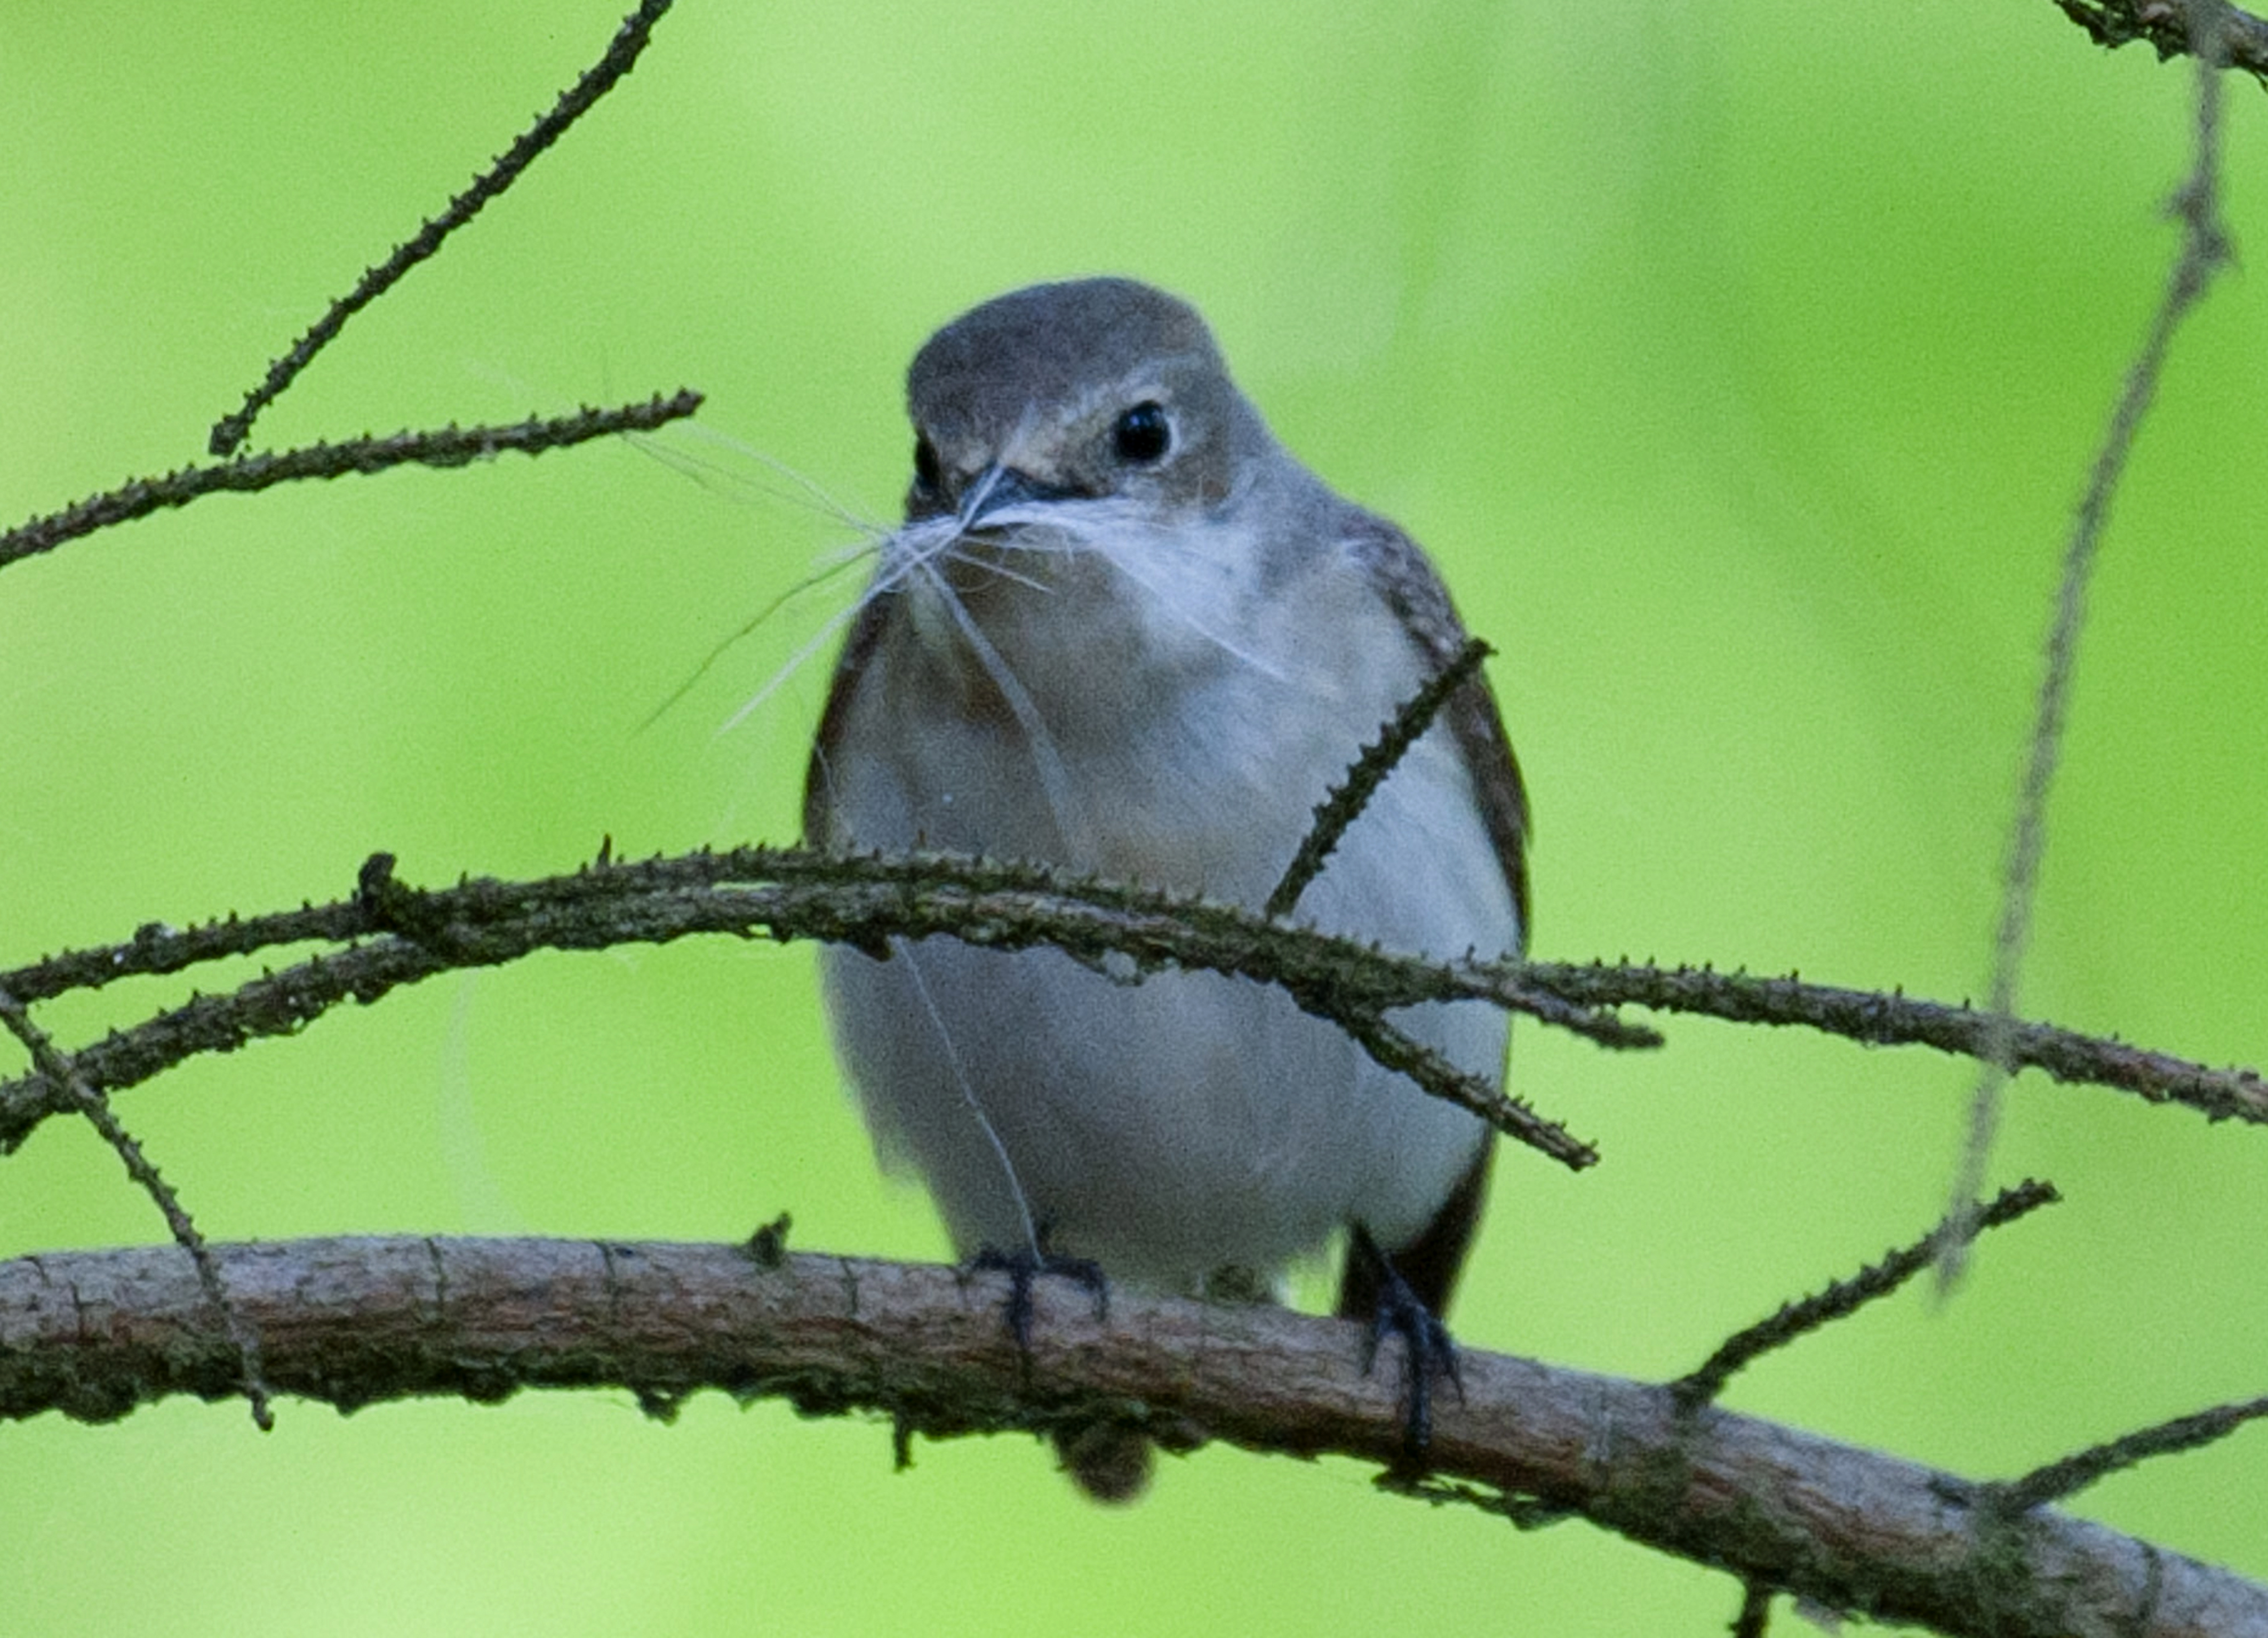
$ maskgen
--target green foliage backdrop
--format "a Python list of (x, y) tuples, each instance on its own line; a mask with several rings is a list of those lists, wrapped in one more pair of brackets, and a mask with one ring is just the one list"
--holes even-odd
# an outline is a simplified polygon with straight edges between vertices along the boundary
[[(713, 643), (854, 536), (766, 463), (886, 518), (903, 481), (898, 372), (928, 329), (983, 296), (1042, 276), (1123, 270), (1197, 299), (1282, 436), (1345, 491), (1400, 518), (1433, 549), (1482, 633), (1538, 808), (1539, 952), (1707, 960), (1953, 997), (1983, 988), (1999, 857), (2058, 550), (2093, 447), (2175, 246), (2158, 207), (2188, 161), (2189, 71), (2095, 50), (2045, 3), (1858, 8), (1799, 4), (845, 6), (683, 2), (625, 87), (450, 250), (358, 321), (258, 429), (270, 444), (703, 388), (700, 429), (544, 458), (215, 499), (0, 576), (0, 965), (171, 922), (336, 896), (380, 847), (415, 880), (557, 871), (590, 855), (788, 836), (823, 657), (728, 733), (716, 730), (842, 606), (840, 586), (791, 604), (641, 731)], [(47, 1419), (0, 1430), (0, 1586), (18, 1634), (831, 1632), (1710, 1632), (1736, 1604), (1731, 1583), (1568, 1524), (1535, 1536), (1371, 1494), (1363, 1471), (1201, 1452), (1124, 1515), (1085, 1507), (1024, 1441), (929, 1446), (894, 1477), (885, 1429), (700, 1399), (669, 1429), (596, 1395), (334, 1414), (290, 1403), (265, 1438), (237, 1407), (172, 1403), (102, 1429)], [(190, 459), (260, 367), (597, 55), (623, 0), (406, 4), (0, 6), (0, 509), (12, 518)], [(826, 1053), (806, 951), (708, 942), (454, 977), (135, 1091), (120, 1108), (216, 1238), (389, 1230), (728, 1238), (789, 1208), (802, 1247), (935, 1257), (944, 1245), (919, 1192), (878, 1178)], [(2268, 1043), (2268, 681), (2264, 680), (2268, 301), (2240, 270), (2186, 330), (2113, 522), (2082, 662), (2024, 1010), (2221, 1063)], [(1517, 1030), (1518, 1086), (1606, 1151), (1580, 1179), (1511, 1153), (1457, 1321), (1470, 1343), (1638, 1376), (1684, 1370), (1727, 1330), (1926, 1228), (1943, 1203), (1970, 1070), (1933, 1058), (1685, 1021), (1644, 1061)], [(1734, 1405), (1981, 1476), (2004, 1475), (2139, 1423), (2268, 1388), (2263, 1135), (2030, 1078), (2016, 1087), (1994, 1177), (2052, 1176), (2070, 1202), (1994, 1239), (1951, 1307), (1911, 1293), (1742, 1378)], [(2268, 1433), (2107, 1482), (2078, 1511), (2268, 1577)], [(158, 1239), (163, 1228), (88, 1130), (56, 1121), (0, 1169), (0, 1253)], [(2231, 84), (2229, 213), (2242, 251), (2267, 239), (2268, 108)], [(175, 994), (155, 985), (45, 1013), (66, 1046)]]

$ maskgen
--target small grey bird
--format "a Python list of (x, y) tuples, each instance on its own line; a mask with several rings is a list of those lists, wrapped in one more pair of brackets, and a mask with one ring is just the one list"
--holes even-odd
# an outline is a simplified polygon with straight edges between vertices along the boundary
[[(1327, 793), (1386, 719), (1459, 650), (1466, 635), (1432, 564), (1398, 527), (1336, 496), (1273, 439), (1192, 306), (1134, 281), (1100, 279), (1034, 286), (983, 304), (935, 334), (911, 364), (908, 401), (917, 436), (904, 525), (889, 537), (844, 646), (808, 767), (806, 835), (830, 848), (964, 850), (1263, 906)], [(1359, 1046), (1267, 985), (1196, 971), (1133, 981), (1051, 951), (994, 952), (942, 937), (894, 942), (887, 959), (828, 946), (821, 967), (836, 1044), (884, 1158), (923, 1178), (960, 1249), (1088, 1260), (1113, 1281), (1160, 1291), (1221, 1296), (1278, 1291), (1288, 1265), (1350, 1235), (1338, 1311), (1365, 1319), (1393, 1292), (1440, 1312), (1476, 1230), (1492, 1151), (1482, 1123), (1376, 1065)], [(1320, 928), (1439, 957), (1518, 951), (1527, 927), (1523, 790), (1492, 696), (1476, 675), (1392, 774), (1299, 904)], [(1506, 1022), (1484, 1003), (1411, 1008), (1395, 1020), (1469, 1073), (1502, 1083)], [(1105, 1500), (1138, 1493), (1149, 1458), (1138, 1436), (1064, 1442), (1073, 1477)]]

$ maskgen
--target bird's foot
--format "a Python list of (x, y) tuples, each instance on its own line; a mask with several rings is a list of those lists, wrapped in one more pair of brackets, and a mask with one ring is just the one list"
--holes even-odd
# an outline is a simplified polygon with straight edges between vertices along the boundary
[(1390, 1333), (1403, 1339), (1403, 1382), (1406, 1401), (1403, 1430), (1403, 1466), (1413, 1471), (1421, 1467), (1431, 1442), (1434, 1385), (1445, 1378), (1462, 1400), (1463, 1392), (1455, 1346), (1445, 1326), (1384, 1254), (1373, 1245), (1366, 1246), (1380, 1273), (1376, 1302), (1365, 1348), (1363, 1367), (1366, 1375), (1373, 1369), (1381, 1343)]
[(1033, 1314), (1032, 1289), (1037, 1279), (1046, 1274), (1071, 1282), (1092, 1296), (1098, 1320), (1108, 1318), (1108, 1284), (1101, 1266), (1089, 1260), (1060, 1256), (1033, 1246), (1007, 1252), (986, 1246), (980, 1249), (967, 1267), (970, 1272), (999, 1272), (1006, 1274), (1011, 1286), (1003, 1317), (1020, 1354), (1028, 1356)]

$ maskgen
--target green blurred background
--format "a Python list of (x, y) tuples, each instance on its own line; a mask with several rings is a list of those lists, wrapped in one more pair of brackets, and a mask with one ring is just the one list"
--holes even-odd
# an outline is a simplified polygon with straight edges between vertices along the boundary
[[(10, 569), (0, 580), (0, 965), (170, 922), (338, 896), (376, 848), (414, 881), (569, 870), (609, 834), (626, 854), (789, 835), (824, 660), (718, 731), (848, 598), (841, 585), (792, 603), (641, 731), (715, 643), (858, 535), (769, 464), (884, 518), (904, 482), (899, 372), (929, 329), (979, 298), (1042, 276), (1123, 270), (1193, 297), (1288, 444), (1430, 545), (1482, 633), (1535, 800), (1539, 953), (1713, 961), (1950, 997), (1983, 988), (1998, 869), (2059, 547), (2095, 443), (2175, 247), (2159, 208), (2187, 162), (2188, 70), (2094, 50), (2046, 2), (1859, 8), (1808, 4), (854, 6), (684, 2), (625, 86), (444, 255), (356, 323), (258, 429), (264, 445), (610, 402), (690, 383), (710, 394), (697, 429), (544, 458), (215, 499)], [(11, 1633), (1221, 1632), (1716, 1632), (1738, 1602), (1731, 1582), (1568, 1523), (1537, 1535), (1374, 1495), (1362, 1469), (1201, 1452), (1126, 1514), (1084, 1506), (1027, 1440), (926, 1445), (894, 1476), (887, 1429), (701, 1399), (671, 1428), (602, 1394), (284, 1414), (262, 1438), (238, 1407), (172, 1403), (104, 1429), (47, 1419), (0, 1430), (0, 1582)], [(204, 430), (284, 345), (598, 55), (625, 0), (357, 7), (0, 4), (0, 511), (11, 519), (202, 455)], [(944, 1243), (919, 1190), (879, 1178), (823, 1047), (807, 951), (718, 942), (571, 957), (437, 982), (135, 1091), (120, 1108), (216, 1237), (423, 1231), (726, 1238), (790, 1208), (802, 1247), (932, 1258)], [(2184, 332), (2108, 540), (2056, 799), (2026, 1010), (2218, 1062), (2259, 1059), (2268, 1035), (2264, 352), (2268, 302), (2240, 270)], [(1935, 1057), (1683, 1020), (1661, 1054), (1618, 1058), (1522, 1026), (1514, 1078), (1608, 1157), (1581, 1179), (1512, 1152), (1456, 1321), (1469, 1343), (1641, 1377), (1687, 1370), (1728, 1330), (1925, 1229), (1947, 1190), (1970, 1071)], [(1994, 1238), (1950, 1308), (1914, 1291), (1742, 1378), (1732, 1404), (1978, 1476), (2004, 1475), (2148, 1421), (2268, 1389), (2263, 1134), (2028, 1078), (2013, 1099), (1994, 1177), (2051, 1176), (2070, 1203)], [(2268, 1432), (2106, 1482), (2078, 1510), (2268, 1578)], [(0, 1254), (159, 1239), (155, 1215), (86, 1129), (55, 1121), (0, 1170)], [(2262, 95), (2231, 84), (2229, 212), (2241, 247), (2264, 243)], [(141, 984), (45, 1012), (68, 1045), (181, 993)]]

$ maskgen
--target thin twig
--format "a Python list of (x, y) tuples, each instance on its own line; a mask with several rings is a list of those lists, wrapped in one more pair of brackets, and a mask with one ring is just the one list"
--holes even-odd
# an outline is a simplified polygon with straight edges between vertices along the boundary
[(0, 989), (0, 1023), (25, 1046), (40, 1073), (61, 1089), (119, 1157), (131, 1178), (158, 1206), (175, 1242), (188, 1254), (208, 1303), (220, 1318), (236, 1350), (240, 1370), (240, 1385), (257, 1426), (267, 1432), (274, 1423), (257, 1332), (231, 1301), (218, 1262), (180, 1199), (114, 1113), (103, 1094), (85, 1082), (70, 1055), (58, 1049), (15, 995)]
[(2217, 1442), (2249, 1421), (2268, 1414), (2268, 1397), (2219, 1406), (2137, 1431), (2040, 1467), (1999, 1488), (1999, 1500), (2011, 1512), (2022, 1512), (2047, 1503), (2062, 1501), (2106, 1477), (2154, 1457), (2177, 1454)]
[[(1510, 1008), (1616, 1048), (1659, 1045), (1660, 1036), (1605, 1010), (1629, 1004), (1749, 1024), (1801, 1025), (1871, 1045), (1918, 1044), (1966, 1056), (1981, 1051), (1987, 1019), (1966, 1007), (1772, 977), (1641, 964), (1462, 963), (1389, 954), (1226, 906), (1119, 884), (951, 856), (842, 856), (807, 850), (754, 848), (628, 863), (534, 882), (478, 881), (423, 892), (379, 877), (379, 889), (337, 903), (175, 930), (151, 923), (122, 944), (59, 954), (0, 974), (0, 985), (31, 1001), (306, 942), (372, 942), (254, 979), (231, 994), (204, 995), (80, 1050), (77, 1062), (92, 1083), (113, 1091), (137, 1083), (193, 1055), (295, 1032), (345, 998), (373, 1003), (391, 988), (453, 968), (506, 961), (540, 947), (588, 949), (706, 934), (819, 938), (883, 948), (890, 937), (945, 934), (995, 945), (1057, 943), (1088, 960), (1118, 951), (1149, 966), (1204, 966), (1286, 986), (1319, 1016), (1380, 1018), (1416, 1002), (1471, 999)], [(2268, 1124), (2268, 1086), (2250, 1069), (2218, 1070), (2162, 1053), (2029, 1022), (2014, 1036), (2015, 1059), (2066, 1083), (2102, 1084), (2225, 1118)], [(0, 1084), (0, 1154), (12, 1150), (64, 1101), (38, 1074)]]
[[(1565, 964), (1529, 960), (1519, 968), (1523, 984), (1574, 1004), (1599, 1007), (1638, 1006), (1745, 1024), (1807, 1027), (1872, 1046), (1919, 1045), (1971, 1059), (1984, 1054), (1992, 1019), (1968, 1005), (1922, 1000), (1902, 994), (1808, 983), (1796, 975), (1765, 977), (1690, 966), (1666, 967), (1652, 964)], [(2018, 1068), (2038, 1069), (2061, 1083), (2101, 1085), (2133, 1093), (2152, 1103), (2181, 1103), (2215, 1120), (2232, 1119), (2268, 1125), (2268, 1083), (2251, 1068), (2216, 1069), (2172, 1054), (2043, 1023), (2021, 1022), (2009, 1034), (2006, 1051)]]
[(262, 453), (208, 466), (184, 468), (154, 479), (137, 479), (0, 533), (0, 569), (79, 538), (219, 492), (250, 493), (286, 482), (373, 474), (407, 465), (442, 467), (462, 466), (509, 451), (534, 456), (616, 433), (646, 431), (693, 414), (703, 401), (701, 393), (683, 388), (674, 395), (608, 409), (586, 407), (572, 415), (496, 425), (399, 432)]
[[(2100, 45), (2110, 50), (2139, 40), (2150, 44), (2161, 62), (2193, 52), (2191, 16), (2187, 6), (2161, 0), (2053, 0), (2060, 10)], [(2223, 8), (2220, 38), (2228, 66), (2242, 70), (2268, 84), (2268, 24), (2255, 15), (2232, 8)]]
[[(2147, 337), (2129, 373), (2097, 457), (2066, 547), (2002, 885), (1988, 1007), (1994, 1022), (1970, 1103), (1967, 1137), (1951, 1196), (1955, 1213), (1970, 1212), (1986, 1168), (2006, 1087), (2014, 1069), (2010, 1044), (2046, 834), (2045, 813), (2062, 745), (2088, 592), (2109, 512), (2144, 418), (2154, 400), (2174, 334), (2231, 252), (2219, 214), (2220, 70), (2225, 56), (2221, 29), (2227, 9), (2217, 0), (2188, 0), (2188, 20), (2198, 62), (2196, 160), (2173, 205), (2183, 228), (2183, 245)], [(1955, 1232), (1941, 1245), (1938, 1288), (1945, 1292), (1960, 1278), (1970, 1234)]]
[(1285, 872), (1265, 902), (1263, 914), (1271, 918), (1288, 915), (1322, 869), (1347, 829), (1360, 814), (1395, 768), (1426, 731), (1452, 694), (1463, 687), (1493, 650), (1480, 638), (1469, 638), (1461, 650), (1411, 696), (1381, 728), (1378, 738), (1362, 747), (1342, 784), (1331, 789), (1314, 810), (1313, 821)]
[(376, 299), (420, 262), (436, 253), (449, 234), (472, 219), (489, 202), (508, 188), (530, 165), (629, 72), (649, 41), (652, 26), (668, 9), (672, 0), (644, 0), (637, 12), (624, 21), (601, 58), (485, 173), (451, 201), (440, 216), (423, 223), (419, 231), (378, 268), (367, 270), (351, 291), (337, 300), (281, 359), (272, 362), (264, 379), (247, 393), (242, 406), (213, 426), (209, 442), (210, 452), (221, 459), (231, 455), (243, 444), (256, 416), (280, 395), (355, 313)]
[[(1044, 871), (962, 860), (859, 860), (802, 850), (750, 849), (603, 868), (532, 883), (474, 882), (427, 892), (395, 882), (385, 855), (366, 865), (353, 910), (331, 910), (368, 943), (249, 981), (228, 995), (202, 995), (81, 1050), (78, 1065), (92, 1084), (118, 1091), (201, 1052), (231, 1050), (257, 1038), (291, 1034), (350, 997), (368, 1004), (394, 988), (456, 968), (506, 963), (541, 948), (589, 949), (714, 933), (817, 938), (874, 949), (893, 937), (951, 937), (998, 949), (1053, 945), (1089, 961), (1124, 954), (1142, 970), (1198, 967), (1276, 984), (1314, 1017), (1359, 1020), (1381, 1059), (1436, 1095), (1467, 1103), (1470, 1091), (1454, 1071), (1376, 1020), (1395, 1009), (1426, 1001), (1477, 999), (1563, 1023), (1610, 1046), (1659, 1045), (1655, 1033), (1523, 988), (1513, 971), (1395, 955), (1219, 905), (1101, 883), (1083, 902)], [(58, 1091), (37, 1072), (0, 1085), (0, 1153), (14, 1149), (45, 1116), (65, 1105)], [(1590, 1152), (1524, 1106), (1494, 1096), (1480, 1112), (1507, 1134), (1577, 1164)]]
[(1729, 1337), (1698, 1369), (1669, 1385), (1674, 1397), (1689, 1411), (1716, 1399), (1734, 1375), (1761, 1357), (1857, 1311), (1868, 1303), (1890, 1295), (1933, 1263), (1944, 1237), (1969, 1224), (1972, 1233), (2002, 1226), (2060, 1198), (2051, 1184), (2030, 1180), (2004, 1192), (1978, 1213), (1949, 1215), (1918, 1243), (1893, 1251), (1849, 1280), (1837, 1282), (1820, 1293), (1782, 1306), (1772, 1316)]
[(1537, 1114), (1527, 1102), (1501, 1090), (1493, 1082), (1460, 1069), (1454, 1062), (1373, 1012), (1330, 1013), (1330, 1017), (1378, 1063), (1408, 1076), (1429, 1091), (1479, 1116), (1499, 1131), (1576, 1171), (1589, 1167), (1599, 1159), (1595, 1148), (1569, 1135), (1562, 1126)]
[(254, 917), (231, 916), (209, 923), (178, 929), (158, 922), (145, 923), (126, 942), (60, 953), (0, 973), (0, 987), (29, 1005), (76, 991), (92, 992), (124, 979), (175, 974), (197, 966), (306, 943), (344, 944), (369, 931), (367, 913), (356, 900), (349, 900)]

